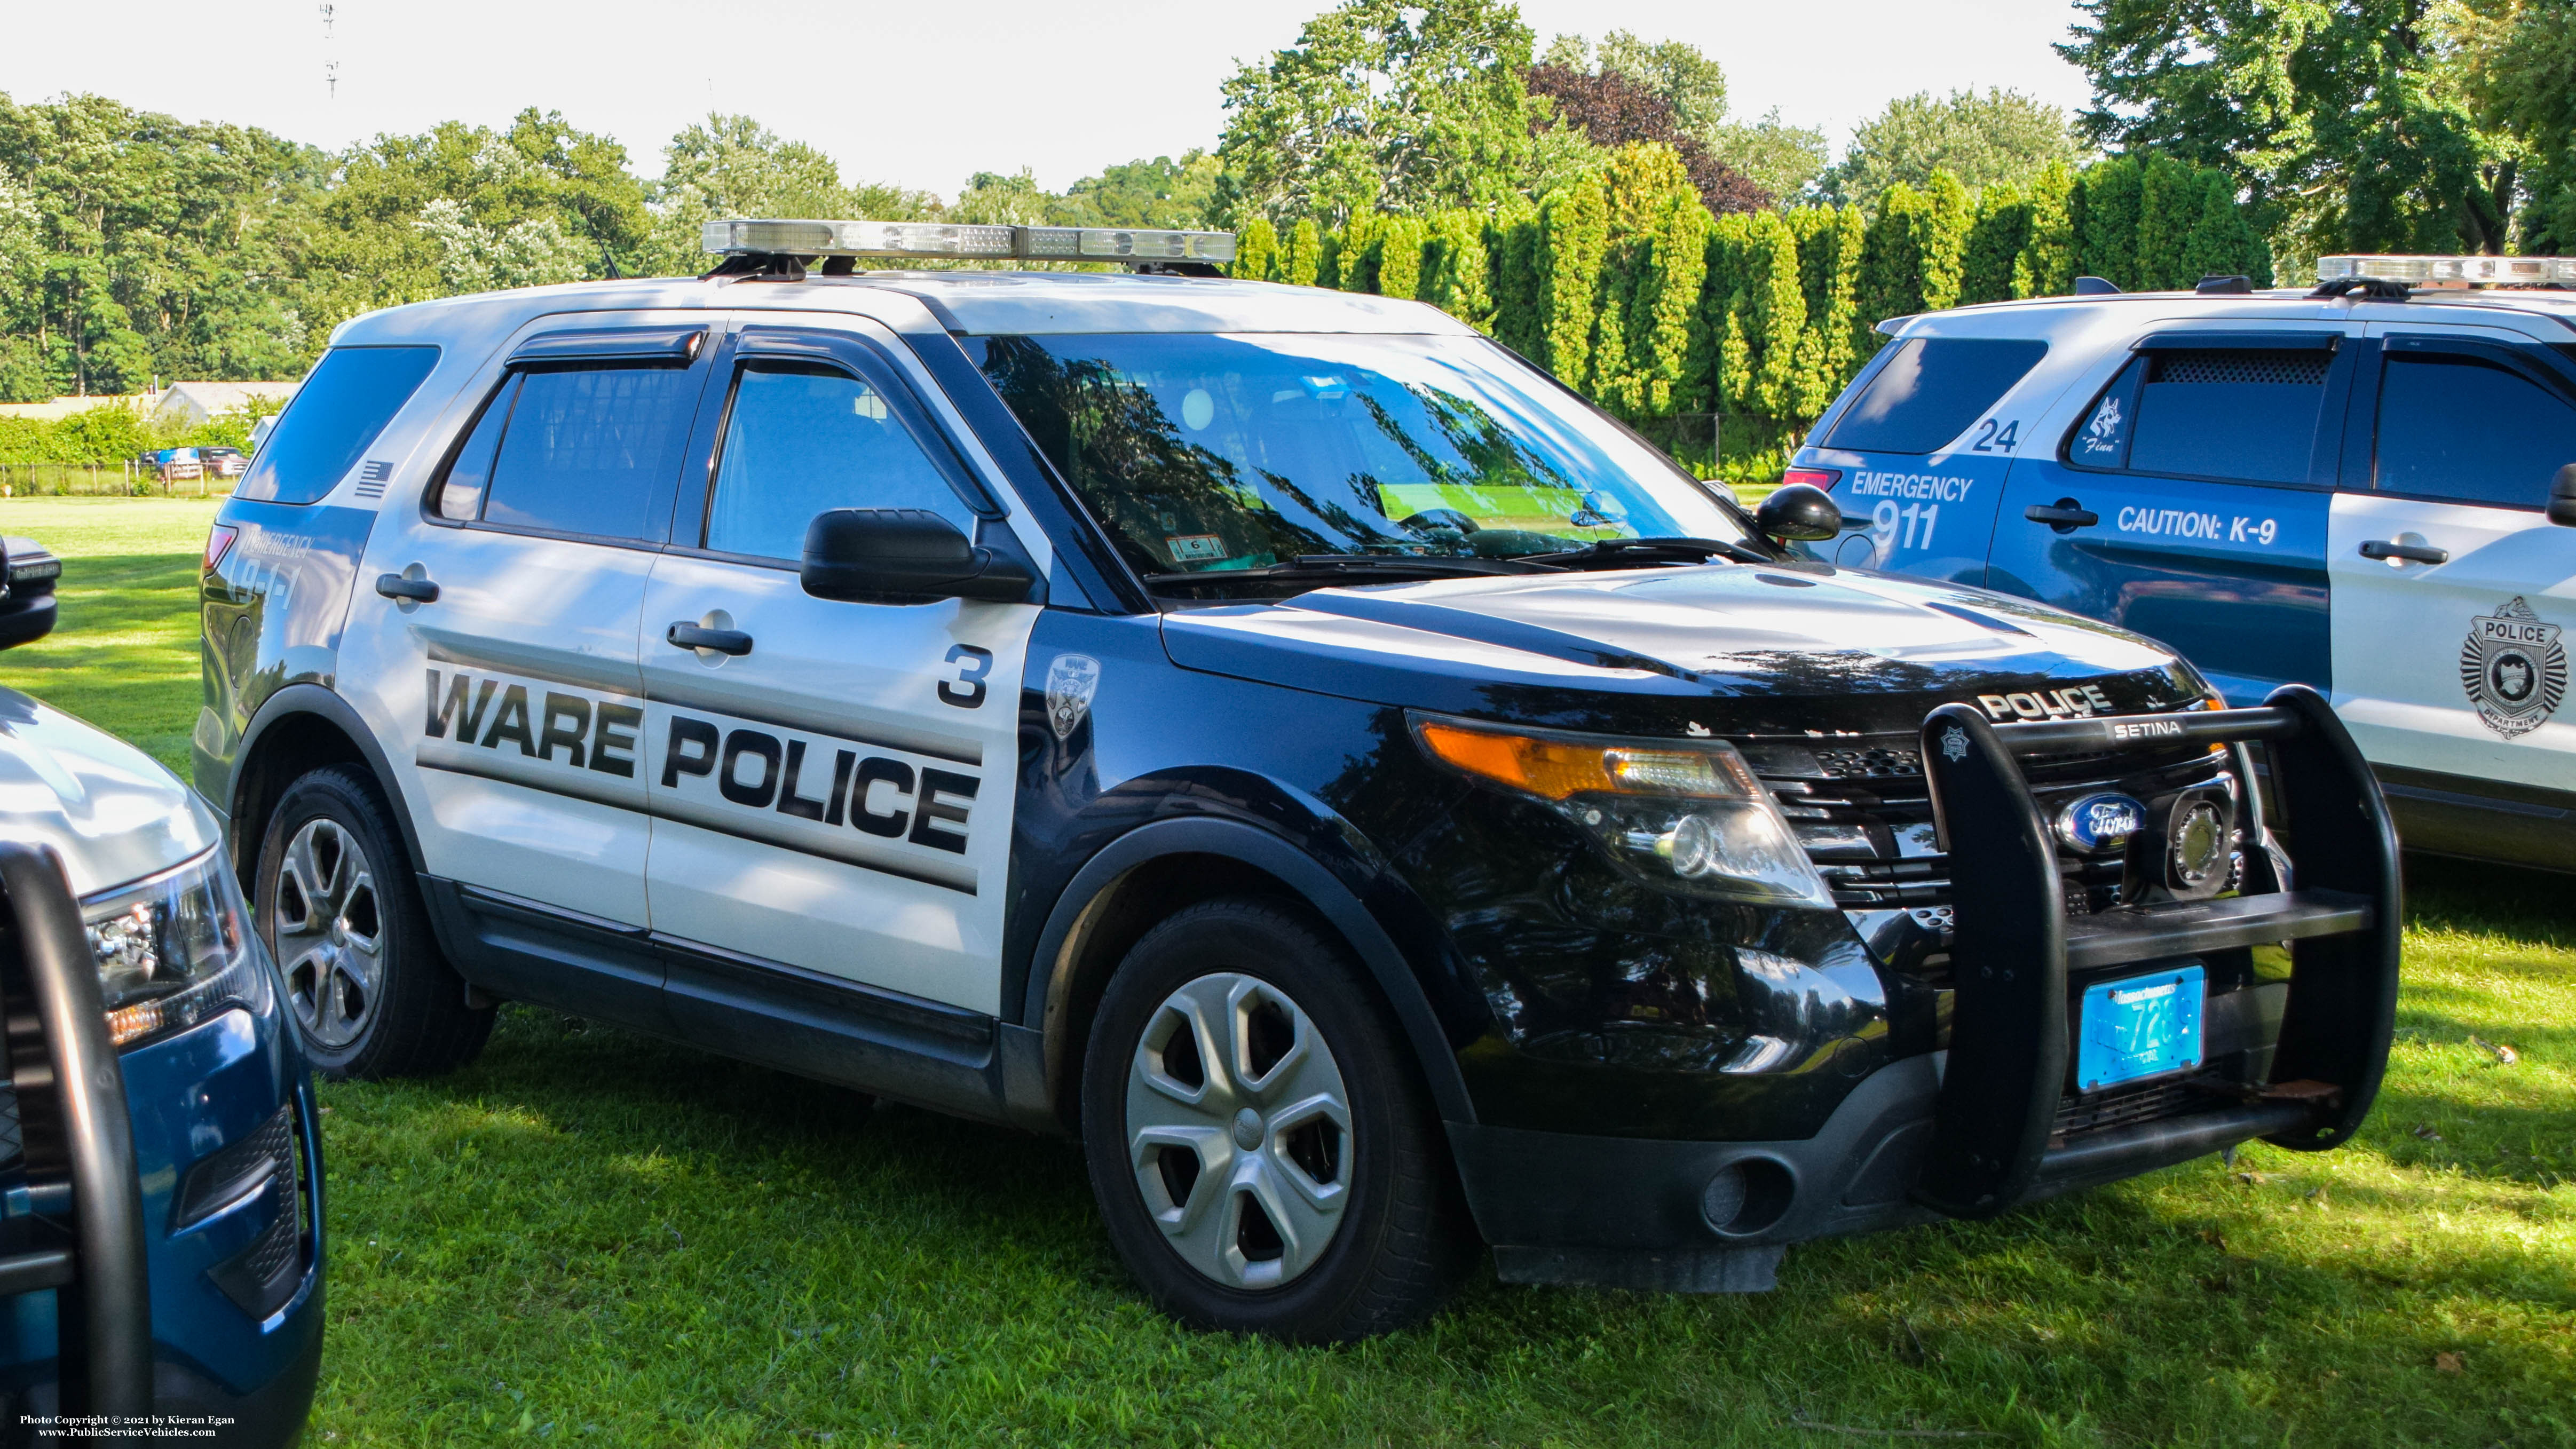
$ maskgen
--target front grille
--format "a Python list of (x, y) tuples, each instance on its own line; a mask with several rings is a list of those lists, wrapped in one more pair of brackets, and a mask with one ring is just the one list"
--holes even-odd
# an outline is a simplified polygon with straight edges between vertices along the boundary
[(2079, 1097), (2070, 1094), (2061, 1100), (2050, 1138), (2050, 1146), (2061, 1146), (2070, 1138), (2188, 1113), (2211, 1105), (2214, 1099), (2208, 1084), (2215, 1078), (2205, 1071), (2178, 1078)]

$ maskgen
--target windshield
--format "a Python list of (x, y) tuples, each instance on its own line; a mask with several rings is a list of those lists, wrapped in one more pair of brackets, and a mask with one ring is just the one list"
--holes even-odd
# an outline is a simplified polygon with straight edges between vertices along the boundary
[(1755, 544), (1747, 524), (1664, 457), (1483, 339), (1412, 335), (1163, 333), (1012, 336), (967, 339), (998, 391), (1115, 538), (1130, 564), (1149, 577), (1264, 568), (1318, 555), (1509, 560), (1620, 539), (1687, 537)]

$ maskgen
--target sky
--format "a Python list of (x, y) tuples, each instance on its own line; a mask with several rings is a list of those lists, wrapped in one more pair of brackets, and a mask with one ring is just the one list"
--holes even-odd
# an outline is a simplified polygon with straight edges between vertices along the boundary
[[(231, 120), (334, 149), (386, 132), (419, 132), (446, 118), (497, 126), (531, 104), (623, 141), (638, 172), (658, 175), (667, 138), (710, 111), (741, 112), (837, 158), (847, 180), (887, 182), (953, 196), (972, 171), (1029, 169), (1051, 191), (1114, 162), (1214, 145), (1225, 124), (1218, 88), (1240, 65), (1294, 42), (1299, 26), (1329, 0), (1247, 0), (1189, 5), (854, 0), (788, 9), (651, 0), (409, 0), (119, 0), (114, 44), (99, 44), (99, 17), (83, 6), (0, 0), (0, 91), (22, 102), (87, 91), (190, 120)], [(1822, 0), (1789, 5), (1728, 0), (1521, 0), (1542, 49), (1553, 35), (1627, 29), (1647, 39), (1686, 39), (1725, 65), (1734, 113), (1748, 120), (1776, 107), (1787, 123), (1824, 128), (1835, 144), (1892, 98), (1921, 90), (2012, 87), (2071, 110), (2088, 98), (2082, 75), (2050, 51), (2078, 15), (2066, 0)]]

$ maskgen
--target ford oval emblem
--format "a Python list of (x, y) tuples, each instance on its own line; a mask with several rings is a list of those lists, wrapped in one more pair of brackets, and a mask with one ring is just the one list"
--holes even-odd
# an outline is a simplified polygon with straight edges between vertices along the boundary
[(2140, 800), (2125, 794), (2105, 792), (2081, 796), (2062, 808), (2057, 819), (2057, 830), (2062, 839), (2077, 852), (2092, 854), (2120, 849), (2145, 824), (2146, 808)]

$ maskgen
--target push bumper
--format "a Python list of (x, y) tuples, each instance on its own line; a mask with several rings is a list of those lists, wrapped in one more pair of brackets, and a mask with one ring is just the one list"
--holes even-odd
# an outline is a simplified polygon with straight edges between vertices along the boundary
[[(1955, 1217), (1983, 1219), (2050, 1196), (2139, 1175), (2261, 1137), (2301, 1151), (2335, 1147), (2356, 1128), (2375, 1097), (2393, 1026), (2400, 913), (2394, 834), (2372, 777), (2322, 698), (2293, 686), (2261, 708), (2164, 717), (2150, 731), (2111, 735), (2112, 721), (1997, 727), (1959, 706), (1937, 711), (1925, 725), (1937, 807), (1953, 860), (1978, 864), (1955, 872), (1954, 1014), (1950, 1051), (1898, 1061), (1861, 1080), (1813, 1137), (1791, 1141), (1638, 1141), (1452, 1123), (1449, 1132), (1468, 1198), (1505, 1281), (1697, 1292), (1767, 1290), (1788, 1244)], [(2053, 839), (2015, 763), (2017, 755), (2118, 750), (2126, 739), (2168, 744), (2181, 737), (2229, 745), (2250, 782), (2249, 740), (2266, 743), (2289, 844), (2291, 891), (2265, 867), (2242, 896), (2165, 903), (2068, 918)], [(2269, 1064), (2234, 1096), (2210, 1094), (2197, 1109), (2073, 1133), (2059, 1119), (2071, 1096), (2069, 979), (2279, 941), (2290, 943), (2292, 980), (2209, 998), (2207, 1054)], [(2247, 854), (2264, 850), (2267, 829), (2257, 813)]]

